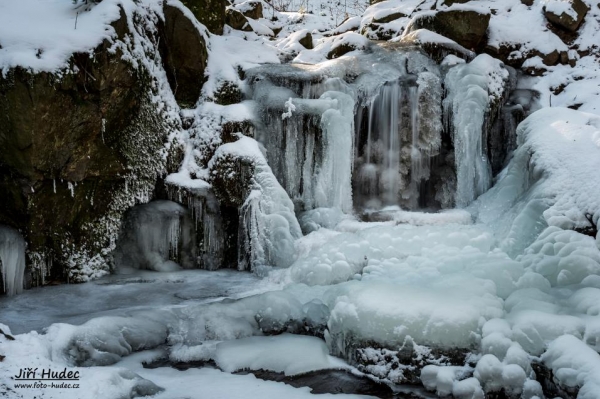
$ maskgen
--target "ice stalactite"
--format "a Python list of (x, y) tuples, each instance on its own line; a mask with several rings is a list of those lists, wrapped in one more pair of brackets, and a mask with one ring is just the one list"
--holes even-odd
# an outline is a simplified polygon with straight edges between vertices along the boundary
[(196, 244), (196, 262), (198, 267), (210, 270), (216, 270), (224, 266), (225, 261), (226, 239), (226, 235), (224, 223), (218, 201), (215, 196), (210, 185), (195, 179), (195, 185), (192, 184), (180, 186), (176, 180), (167, 178), (167, 191), (169, 199), (185, 205), (190, 210), (194, 225)]
[(3, 286), (1, 291), (10, 296), (21, 293), (23, 288), (25, 265), (25, 249), (26, 245), (22, 236), (15, 230), (9, 227), (0, 225), (0, 268)]
[(150, 203), (136, 206), (129, 211), (125, 218), (115, 254), (115, 263), (118, 268), (130, 267), (160, 271), (172, 271), (177, 270), (181, 267), (190, 268), (194, 267), (193, 257), (194, 253), (193, 243), (194, 239), (190, 220), (187, 210), (182, 206), (170, 201), (155, 201)]
[(446, 129), (451, 132), (453, 139), (455, 156), (457, 183), (455, 200), (457, 207), (465, 207), (491, 187), (492, 179), (492, 172), (487, 152), (487, 134), (486, 119), (490, 112), (493, 103), (502, 99), (504, 81), (509, 77), (501, 62), (487, 55), (482, 54), (469, 63), (457, 65), (448, 71), (445, 80), (445, 86), (447, 90), (447, 96), (444, 101), (444, 110)]
[(312, 75), (299, 71), (294, 71), (278, 76), (275, 71), (260, 70), (252, 72), (261, 78), (255, 78), (253, 97), (258, 104), (260, 117), (257, 139), (265, 146), (268, 160), (278, 180), (292, 199), (298, 210), (306, 210), (321, 206), (336, 207), (348, 212), (352, 210), (351, 189), (351, 176), (352, 170), (354, 101), (347, 84), (338, 78), (314, 81)]
[(335, 91), (328, 91), (322, 95), (320, 99), (328, 99), (334, 101), (335, 107), (326, 110), (321, 117), (321, 128), (323, 132), (324, 149), (325, 155), (317, 175), (315, 202), (317, 207), (329, 207), (338, 208), (346, 212), (350, 212), (352, 208), (351, 175), (352, 173), (353, 135), (354, 100), (347, 94)]

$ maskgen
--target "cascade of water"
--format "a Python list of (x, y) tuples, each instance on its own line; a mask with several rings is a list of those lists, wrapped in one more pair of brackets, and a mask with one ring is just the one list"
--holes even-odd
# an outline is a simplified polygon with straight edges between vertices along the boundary
[[(357, 163), (357, 174), (355, 180), (355, 202), (367, 208), (377, 208), (387, 205), (398, 205), (402, 183), (401, 171), (402, 157), (401, 151), (403, 142), (402, 135), (403, 121), (402, 104), (405, 99), (405, 89), (400, 81), (392, 81), (384, 84), (374, 96), (365, 104), (367, 109), (365, 113), (368, 119), (365, 124), (357, 124), (357, 143), (363, 150), (356, 159)], [(366, 137), (360, 137), (366, 129)], [(364, 110), (359, 110), (359, 114), (363, 114)]]
[(15, 230), (6, 226), (0, 225), (0, 267), (3, 286), (3, 291), (9, 296), (21, 293), (23, 289), (23, 285), (25, 266), (25, 242), (22, 236)]

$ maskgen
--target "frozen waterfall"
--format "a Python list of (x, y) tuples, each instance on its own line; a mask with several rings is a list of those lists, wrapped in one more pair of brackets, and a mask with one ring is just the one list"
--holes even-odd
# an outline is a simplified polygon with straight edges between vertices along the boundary
[(21, 293), (23, 288), (25, 265), (25, 249), (26, 245), (22, 236), (15, 230), (7, 226), (0, 225), (0, 268), (3, 287), (3, 291), (9, 296)]
[(424, 105), (440, 100), (439, 94), (426, 99), (414, 75), (404, 75), (399, 79), (387, 82), (380, 87), (373, 96), (363, 101), (363, 105), (358, 108), (356, 118), (356, 138), (357, 146), (355, 158), (354, 203), (359, 207), (367, 209), (379, 209), (386, 206), (401, 205), (415, 208), (420, 204), (420, 185), (429, 179), (431, 158), (439, 147), (441, 129), (436, 128), (432, 136), (425, 128), (425, 121), (421, 121), (420, 112)]
[(354, 123), (354, 102), (352, 90), (342, 79), (337, 78), (323, 79), (306, 71), (296, 68), (283, 67), (279, 68), (259, 68), (249, 73), (254, 81), (253, 90), (253, 99), (258, 104), (259, 118), (256, 139), (266, 148), (266, 156), (275, 176), (293, 201), (297, 210), (307, 210), (319, 207), (335, 207), (347, 212), (352, 211), (352, 200), (351, 185)]
[(129, 210), (125, 217), (116, 250), (114, 254), (116, 268), (125, 268), (129, 267), (159, 271), (173, 271), (181, 268), (194, 268), (194, 239), (191, 218), (188, 211), (181, 205), (170, 201), (160, 200), (136, 206)]
[(502, 63), (485, 54), (477, 57), (470, 63), (455, 66), (448, 71), (445, 80), (445, 86), (447, 90), (447, 96), (444, 101), (444, 116), (447, 130), (451, 132), (453, 138), (455, 157), (457, 184), (455, 200), (457, 207), (464, 207), (490, 188), (492, 183), (492, 170), (488, 158), (486, 121), (493, 104), (502, 101), (504, 82), (508, 77), (508, 71), (504, 69)]

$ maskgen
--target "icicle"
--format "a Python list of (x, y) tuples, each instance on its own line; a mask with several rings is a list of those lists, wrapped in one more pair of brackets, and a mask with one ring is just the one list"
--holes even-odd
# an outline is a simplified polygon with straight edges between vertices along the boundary
[(333, 207), (338, 208), (345, 212), (350, 212), (352, 208), (351, 177), (352, 171), (353, 138), (354, 124), (354, 100), (347, 94), (332, 91), (323, 94), (320, 99), (331, 99), (335, 101), (338, 109), (329, 109), (324, 112), (321, 119), (321, 127), (325, 138), (324, 148), (325, 156), (317, 175), (317, 191), (315, 198), (317, 207)]
[[(461, 207), (466, 206), (481, 194), (490, 188), (492, 180), (491, 169), (487, 156), (487, 148), (485, 124), (491, 101), (499, 96), (499, 93), (492, 93), (490, 87), (503, 88), (502, 78), (509, 75), (500, 62), (484, 54), (474, 59), (471, 63), (458, 65), (452, 68), (448, 73), (445, 80), (448, 94), (444, 102), (445, 114), (452, 118), (448, 123), (454, 142), (457, 182), (456, 195), (456, 206)], [(495, 78), (500, 82), (491, 82)]]
[(0, 226), (0, 269), (2, 274), (3, 290), (6, 294), (10, 296), (21, 293), (23, 289), (24, 274), (25, 268), (25, 242), (22, 236), (15, 230), (6, 226)]

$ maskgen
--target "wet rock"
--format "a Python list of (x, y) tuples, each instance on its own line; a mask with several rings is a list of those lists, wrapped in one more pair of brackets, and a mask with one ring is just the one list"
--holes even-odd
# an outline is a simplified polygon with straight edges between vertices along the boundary
[(252, 27), (251, 27), (246, 18), (242, 13), (232, 8), (227, 8), (225, 15), (225, 20), (226, 24), (232, 28), (237, 30), (248, 31), (248, 32), (253, 31)]
[(427, 29), (446, 37), (456, 42), (460, 45), (470, 50), (478, 49), (482, 43), (488, 27), (490, 18), (490, 14), (471, 10), (451, 10), (447, 11), (441, 11), (419, 15), (412, 19), (405, 32), (408, 33), (421, 29)]
[(198, 21), (207, 27), (210, 32), (219, 35), (223, 33), (223, 27), (225, 23), (225, 12), (226, 4), (225, 0), (182, 0), (182, 3), (190, 9)]
[(187, 18), (179, 8), (167, 4), (164, 8), (165, 21), (160, 48), (161, 56), (170, 86), (178, 102), (185, 106), (193, 106), (198, 99), (202, 88), (208, 55), (204, 38), (191, 20)]
[(262, 380), (282, 382), (297, 388), (306, 387), (311, 387), (311, 394), (339, 394), (368, 395), (384, 399), (420, 397), (418, 396), (396, 396), (393, 391), (389, 386), (379, 382), (374, 381), (366, 377), (355, 375), (345, 370), (320, 370), (293, 376), (286, 376), (282, 373), (265, 370), (236, 372), (235, 374), (252, 374)]
[[(587, 5), (581, 0), (570, 0), (567, 2), (569, 5), (569, 10), (561, 12), (560, 14), (548, 6), (558, 1), (554, 0), (547, 4), (543, 8), (546, 19), (556, 26), (571, 32), (576, 32), (583, 21), (589, 9)], [(561, 5), (565, 3), (560, 1)]]

